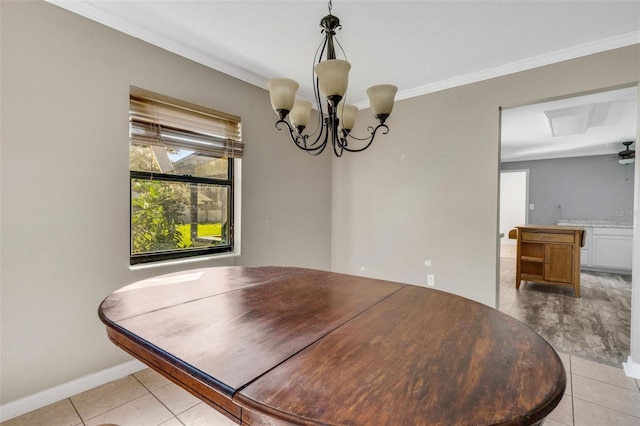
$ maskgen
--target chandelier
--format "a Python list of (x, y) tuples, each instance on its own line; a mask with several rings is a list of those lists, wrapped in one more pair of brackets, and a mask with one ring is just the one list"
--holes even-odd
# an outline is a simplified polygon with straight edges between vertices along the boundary
[[(378, 122), (377, 127), (368, 126), (369, 136), (364, 138), (358, 138), (351, 135), (358, 109), (355, 105), (344, 104), (348, 83), (348, 75), (351, 65), (346, 61), (346, 54), (335, 37), (337, 29), (341, 29), (340, 20), (331, 14), (332, 2), (328, 1), (329, 14), (321, 19), (320, 24), (324, 38), (317, 50), (314, 59), (314, 74), (313, 83), (318, 120), (317, 128), (311, 135), (303, 133), (310, 119), (312, 104), (307, 100), (295, 99), (299, 84), (293, 80), (285, 78), (270, 79), (267, 84), (272, 106), (279, 118), (275, 125), (279, 131), (286, 127), (294, 144), (299, 148), (314, 156), (324, 151), (330, 138), (335, 156), (341, 157), (344, 151), (353, 152), (363, 151), (371, 145), (378, 131), (383, 128), (383, 134), (387, 134), (389, 129), (385, 122), (392, 110), (397, 87), (389, 84), (372, 86), (367, 91), (372, 112)], [(337, 44), (345, 59), (336, 59), (335, 43)], [(351, 140), (360, 141), (358, 147), (348, 146)], [(288, 115), (290, 122), (286, 121)]]

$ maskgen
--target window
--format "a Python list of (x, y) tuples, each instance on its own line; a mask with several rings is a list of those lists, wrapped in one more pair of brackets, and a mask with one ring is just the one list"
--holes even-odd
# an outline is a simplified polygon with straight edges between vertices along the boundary
[(234, 162), (242, 157), (241, 128), (240, 118), (132, 87), (130, 97), (130, 144), (131, 240), (130, 263), (135, 264), (216, 253), (230, 252), (234, 251)]

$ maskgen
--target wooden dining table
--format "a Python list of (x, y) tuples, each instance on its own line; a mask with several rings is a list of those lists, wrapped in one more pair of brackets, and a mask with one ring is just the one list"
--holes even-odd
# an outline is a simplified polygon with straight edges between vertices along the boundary
[(99, 315), (112, 342), (237, 423), (256, 425), (302, 424), (353, 425), (527, 425), (540, 423), (560, 402), (567, 384), (563, 364), (554, 349), (528, 326), (490, 307), (443, 291), (406, 284), (337, 273), (293, 267), (219, 267), (190, 270), (146, 279), (126, 286), (109, 295), (99, 307)]

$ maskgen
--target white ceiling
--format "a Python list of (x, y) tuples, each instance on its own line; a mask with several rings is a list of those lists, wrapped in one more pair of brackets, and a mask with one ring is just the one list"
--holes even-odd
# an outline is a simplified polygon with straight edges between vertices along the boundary
[[(621, 143), (627, 141), (635, 141), (638, 117), (637, 87), (626, 88), (556, 100), (503, 110), (501, 128), (501, 158), (503, 162), (595, 155), (616, 154), (626, 148)], [(545, 112), (571, 109), (580, 107), (590, 107), (591, 113), (585, 132), (558, 136), (553, 136), (550, 125)], [(635, 144), (630, 148), (635, 149)]]
[[(366, 88), (374, 84), (389, 83), (399, 86), (398, 100), (624, 46), (640, 43), (640, 0), (614, 1), (527, 1), (523, 0), (483, 1), (396, 1), (334, 0), (332, 13), (340, 18), (343, 28), (338, 33), (338, 39), (352, 65), (347, 101), (362, 108), (368, 106)], [(300, 96), (312, 99), (312, 63), (315, 52), (322, 39), (319, 24), (321, 18), (328, 13), (327, 1), (306, 0), (288, 1), (219, 1), (167, 1), (47, 0), (52, 3), (145, 41), (263, 88), (272, 77), (288, 77), (300, 82)]]

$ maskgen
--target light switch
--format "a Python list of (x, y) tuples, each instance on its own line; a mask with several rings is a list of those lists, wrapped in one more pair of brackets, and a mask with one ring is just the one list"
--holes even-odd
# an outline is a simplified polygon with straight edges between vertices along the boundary
[(529, 210), (534, 210), (535, 207), (533, 203), (529, 204)]

